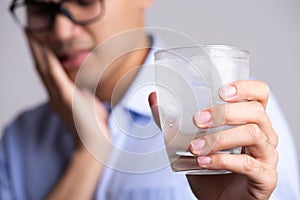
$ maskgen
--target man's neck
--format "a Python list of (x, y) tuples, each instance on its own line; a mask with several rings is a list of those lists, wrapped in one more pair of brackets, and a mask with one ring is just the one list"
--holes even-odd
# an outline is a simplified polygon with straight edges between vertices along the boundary
[(110, 102), (112, 105), (116, 105), (122, 98), (137, 75), (148, 54), (151, 47), (151, 42), (149, 37), (145, 33), (139, 40), (137, 39), (135, 40), (136, 44), (134, 50), (124, 55), (120, 56), (117, 60), (112, 63), (112, 69), (107, 72), (109, 74), (106, 76), (110, 78), (105, 81), (101, 82), (98, 87), (96, 93), (99, 98), (104, 101)]

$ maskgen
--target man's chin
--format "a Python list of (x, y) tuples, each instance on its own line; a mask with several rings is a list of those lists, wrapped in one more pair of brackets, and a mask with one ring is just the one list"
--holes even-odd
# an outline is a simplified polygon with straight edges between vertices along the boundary
[(70, 79), (74, 84), (75, 82), (77, 86), (84, 88), (90, 88), (92, 87), (94, 82), (90, 80), (92, 80), (92, 79), (87, 77), (86, 75), (82, 74), (81, 73), (79, 77), (78, 75), (78, 71), (80, 70), (76, 70), (74, 69), (72, 70), (67, 70), (66, 73)]

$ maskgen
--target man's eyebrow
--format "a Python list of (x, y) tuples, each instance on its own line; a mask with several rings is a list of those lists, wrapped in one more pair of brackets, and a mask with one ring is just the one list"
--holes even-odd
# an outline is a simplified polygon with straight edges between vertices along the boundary
[(50, 3), (48, 4), (54, 3), (54, 4), (62, 2), (62, 0), (26, 0), (23, 2), (28, 3), (42, 3), (40, 4), (44, 3), (47, 4)]
[(29, 2), (29, 3), (33, 2), (40, 3), (58, 3), (62, 1), (60, 0), (26, 0), (23, 2)]

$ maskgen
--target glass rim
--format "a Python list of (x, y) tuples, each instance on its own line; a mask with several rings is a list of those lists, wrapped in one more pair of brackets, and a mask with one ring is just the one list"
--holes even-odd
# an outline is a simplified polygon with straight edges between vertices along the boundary
[[(179, 50), (190, 49), (195, 49), (200, 48), (204, 50), (206, 50), (207, 55), (209, 56), (226, 57), (237, 58), (241, 59), (245, 58), (248, 59), (250, 54), (249, 51), (239, 47), (231, 45), (221, 44), (206, 44), (202, 45), (199, 45), (185, 46), (171, 47), (157, 50), (154, 54), (155, 57), (158, 57), (165, 53), (169, 53), (177, 55), (177, 53)], [(211, 53), (207, 52), (207, 50), (217, 50), (215, 51), (221, 50), (225, 50), (232, 53), (238, 53), (238, 55), (226, 55), (228, 54), (223, 55), (219, 55), (215, 53)]]

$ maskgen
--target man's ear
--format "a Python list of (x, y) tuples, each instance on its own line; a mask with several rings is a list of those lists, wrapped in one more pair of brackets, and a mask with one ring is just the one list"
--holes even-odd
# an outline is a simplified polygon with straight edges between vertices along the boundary
[(136, 0), (140, 2), (139, 3), (142, 9), (145, 10), (150, 7), (153, 3), (154, 0)]

